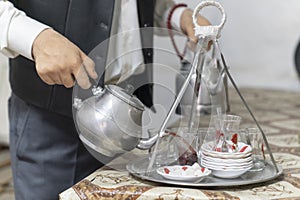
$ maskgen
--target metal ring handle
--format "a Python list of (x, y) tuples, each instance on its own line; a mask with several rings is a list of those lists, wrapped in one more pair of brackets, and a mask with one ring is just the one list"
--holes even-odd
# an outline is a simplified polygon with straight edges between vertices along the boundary
[[(193, 17), (193, 21), (195, 28), (194, 27), (196, 37), (203, 36), (209, 36), (217, 38), (221, 37), (220, 36), (220, 31), (223, 27), (226, 21), (226, 14), (224, 9), (221, 5), (221, 4), (215, 1), (204, 1), (200, 3), (199, 3), (194, 10), (192, 17)], [(218, 8), (222, 15), (221, 23), (218, 25), (204, 26), (200, 26), (197, 21), (197, 15), (200, 11), (202, 9), (208, 6), (213, 6)]]

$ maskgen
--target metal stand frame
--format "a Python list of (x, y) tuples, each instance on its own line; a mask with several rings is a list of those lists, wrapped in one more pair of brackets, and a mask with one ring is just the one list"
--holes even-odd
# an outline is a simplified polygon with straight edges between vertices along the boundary
[[(221, 51), (219, 45), (217, 38), (221, 37), (220, 36), (220, 31), (224, 25), (226, 19), (226, 15), (224, 10), (222, 6), (218, 2), (212, 1), (204, 1), (199, 4), (194, 11), (193, 16), (193, 20), (195, 27), (195, 34), (198, 38), (197, 50), (194, 57), (191, 69), (177, 96), (160, 128), (158, 133), (158, 137), (154, 147), (153, 153), (151, 156), (145, 175), (150, 175), (156, 156), (157, 149), (160, 142), (160, 138), (164, 135), (167, 123), (170, 119), (171, 115), (176, 109), (181, 100), (183, 95), (185, 92), (193, 74), (197, 69), (197, 77), (195, 87), (200, 87), (201, 83), (202, 73), (204, 61), (204, 55), (208, 46), (208, 42), (211, 40), (215, 40), (217, 45), (220, 52), (222, 62), (225, 72), (235, 89), (243, 103), (246, 108), (260, 131), (262, 135), (272, 162), (274, 166), (277, 174), (279, 170), (272, 153), (265, 134), (245, 100), (234, 81), (228, 69), (224, 56)], [(197, 15), (202, 8), (207, 6), (214, 6), (219, 9), (223, 16), (220, 25), (212, 26), (199, 26), (197, 22)], [(190, 117), (189, 126), (191, 128), (194, 116), (194, 112), (195, 106), (197, 99), (197, 95), (194, 95), (192, 103), (192, 109)]]

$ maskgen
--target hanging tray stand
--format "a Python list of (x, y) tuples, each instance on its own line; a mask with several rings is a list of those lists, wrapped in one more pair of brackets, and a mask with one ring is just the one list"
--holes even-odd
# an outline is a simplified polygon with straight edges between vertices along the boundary
[[(212, 1), (202, 1), (195, 9), (193, 13), (193, 22), (195, 26), (195, 34), (198, 38), (197, 50), (194, 57), (191, 69), (177, 96), (172, 105), (158, 132), (158, 139), (156, 142), (150, 158), (148, 157), (139, 159), (127, 165), (127, 170), (132, 174), (137, 177), (147, 180), (162, 183), (187, 186), (199, 186), (203, 187), (220, 186), (224, 186), (245, 185), (263, 182), (276, 178), (282, 174), (283, 170), (276, 163), (264, 132), (241, 93), (233, 79), (228, 69), (224, 56), (219, 47), (218, 40), (220, 37), (220, 33), (226, 21), (226, 14), (224, 8), (218, 2)], [(204, 55), (207, 51), (209, 41), (213, 41), (215, 45), (211, 48), (217, 48), (220, 52), (223, 69), (228, 77), (238, 95), (261, 133), (269, 154), (271, 161), (266, 163), (266, 167), (261, 172), (249, 172), (243, 175), (239, 178), (231, 179), (222, 179), (214, 177), (209, 177), (198, 183), (179, 181), (173, 181), (164, 179), (154, 171), (152, 169), (156, 156), (155, 152), (157, 151), (160, 139), (165, 133), (167, 123), (174, 112), (187, 88), (192, 76), (197, 69), (197, 74), (195, 86), (200, 87), (204, 62)], [(210, 6), (214, 6), (221, 12), (222, 16), (221, 23), (218, 25), (204, 26), (200, 26), (197, 21), (197, 16), (201, 9)], [(196, 95), (194, 95), (192, 103), (192, 110), (189, 121), (189, 127), (191, 128), (194, 116), (194, 111), (197, 99)]]

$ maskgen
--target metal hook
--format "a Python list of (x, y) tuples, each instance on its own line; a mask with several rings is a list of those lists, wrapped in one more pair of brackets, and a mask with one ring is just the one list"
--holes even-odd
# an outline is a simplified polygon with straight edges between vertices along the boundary
[[(204, 1), (197, 5), (197, 6), (194, 10), (192, 17), (193, 17), (193, 21), (195, 28), (194, 27), (195, 32), (195, 36), (198, 37), (203, 36), (207, 37), (211, 37), (212, 39), (221, 37), (220, 36), (220, 33), (226, 21), (226, 14), (224, 9), (221, 5), (221, 4), (215, 1)], [(218, 8), (222, 15), (221, 23), (218, 25), (204, 26), (200, 26), (197, 21), (197, 15), (200, 11), (202, 9), (205, 7), (209, 7), (207, 6), (213, 6)]]

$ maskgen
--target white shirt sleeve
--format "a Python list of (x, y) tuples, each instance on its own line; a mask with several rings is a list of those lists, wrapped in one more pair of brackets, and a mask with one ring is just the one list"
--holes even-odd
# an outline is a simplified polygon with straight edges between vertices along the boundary
[[(167, 25), (167, 21), (170, 11), (175, 4), (175, 2), (171, 0), (158, 0), (160, 1), (156, 1), (155, 11), (154, 18), (155, 25), (162, 28), (167, 28), (166, 23)], [(180, 18), (183, 12), (186, 8), (184, 7), (180, 7), (176, 9), (175, 9), (172, 15), (171, 20), (172, 29), (177, 31), (182, 32), (181, 28), (180, 27)]]
[[(183, 12), (186, 8), (184, 7), (180, 7), (176, 9), (175, 10), (171, 18), (171, 21), (172, 29), (182, 32), (180, 25), (180, 19)], [(167, 18), (169, 16), (166, 16), (166, 20)]]
[(27, 17), (25, 13), (15, 8), (11, 2), (0, 0), (0, 25), (1, 29), (0, 34), (0, 52), (9, 57), (15, 57), (20, 54), (32, 60), (33, 60), (32, 55), (32, 45), (35, 39), (40, 32), (49, 27), (49, 26), (43, 24), (29, 17)]

